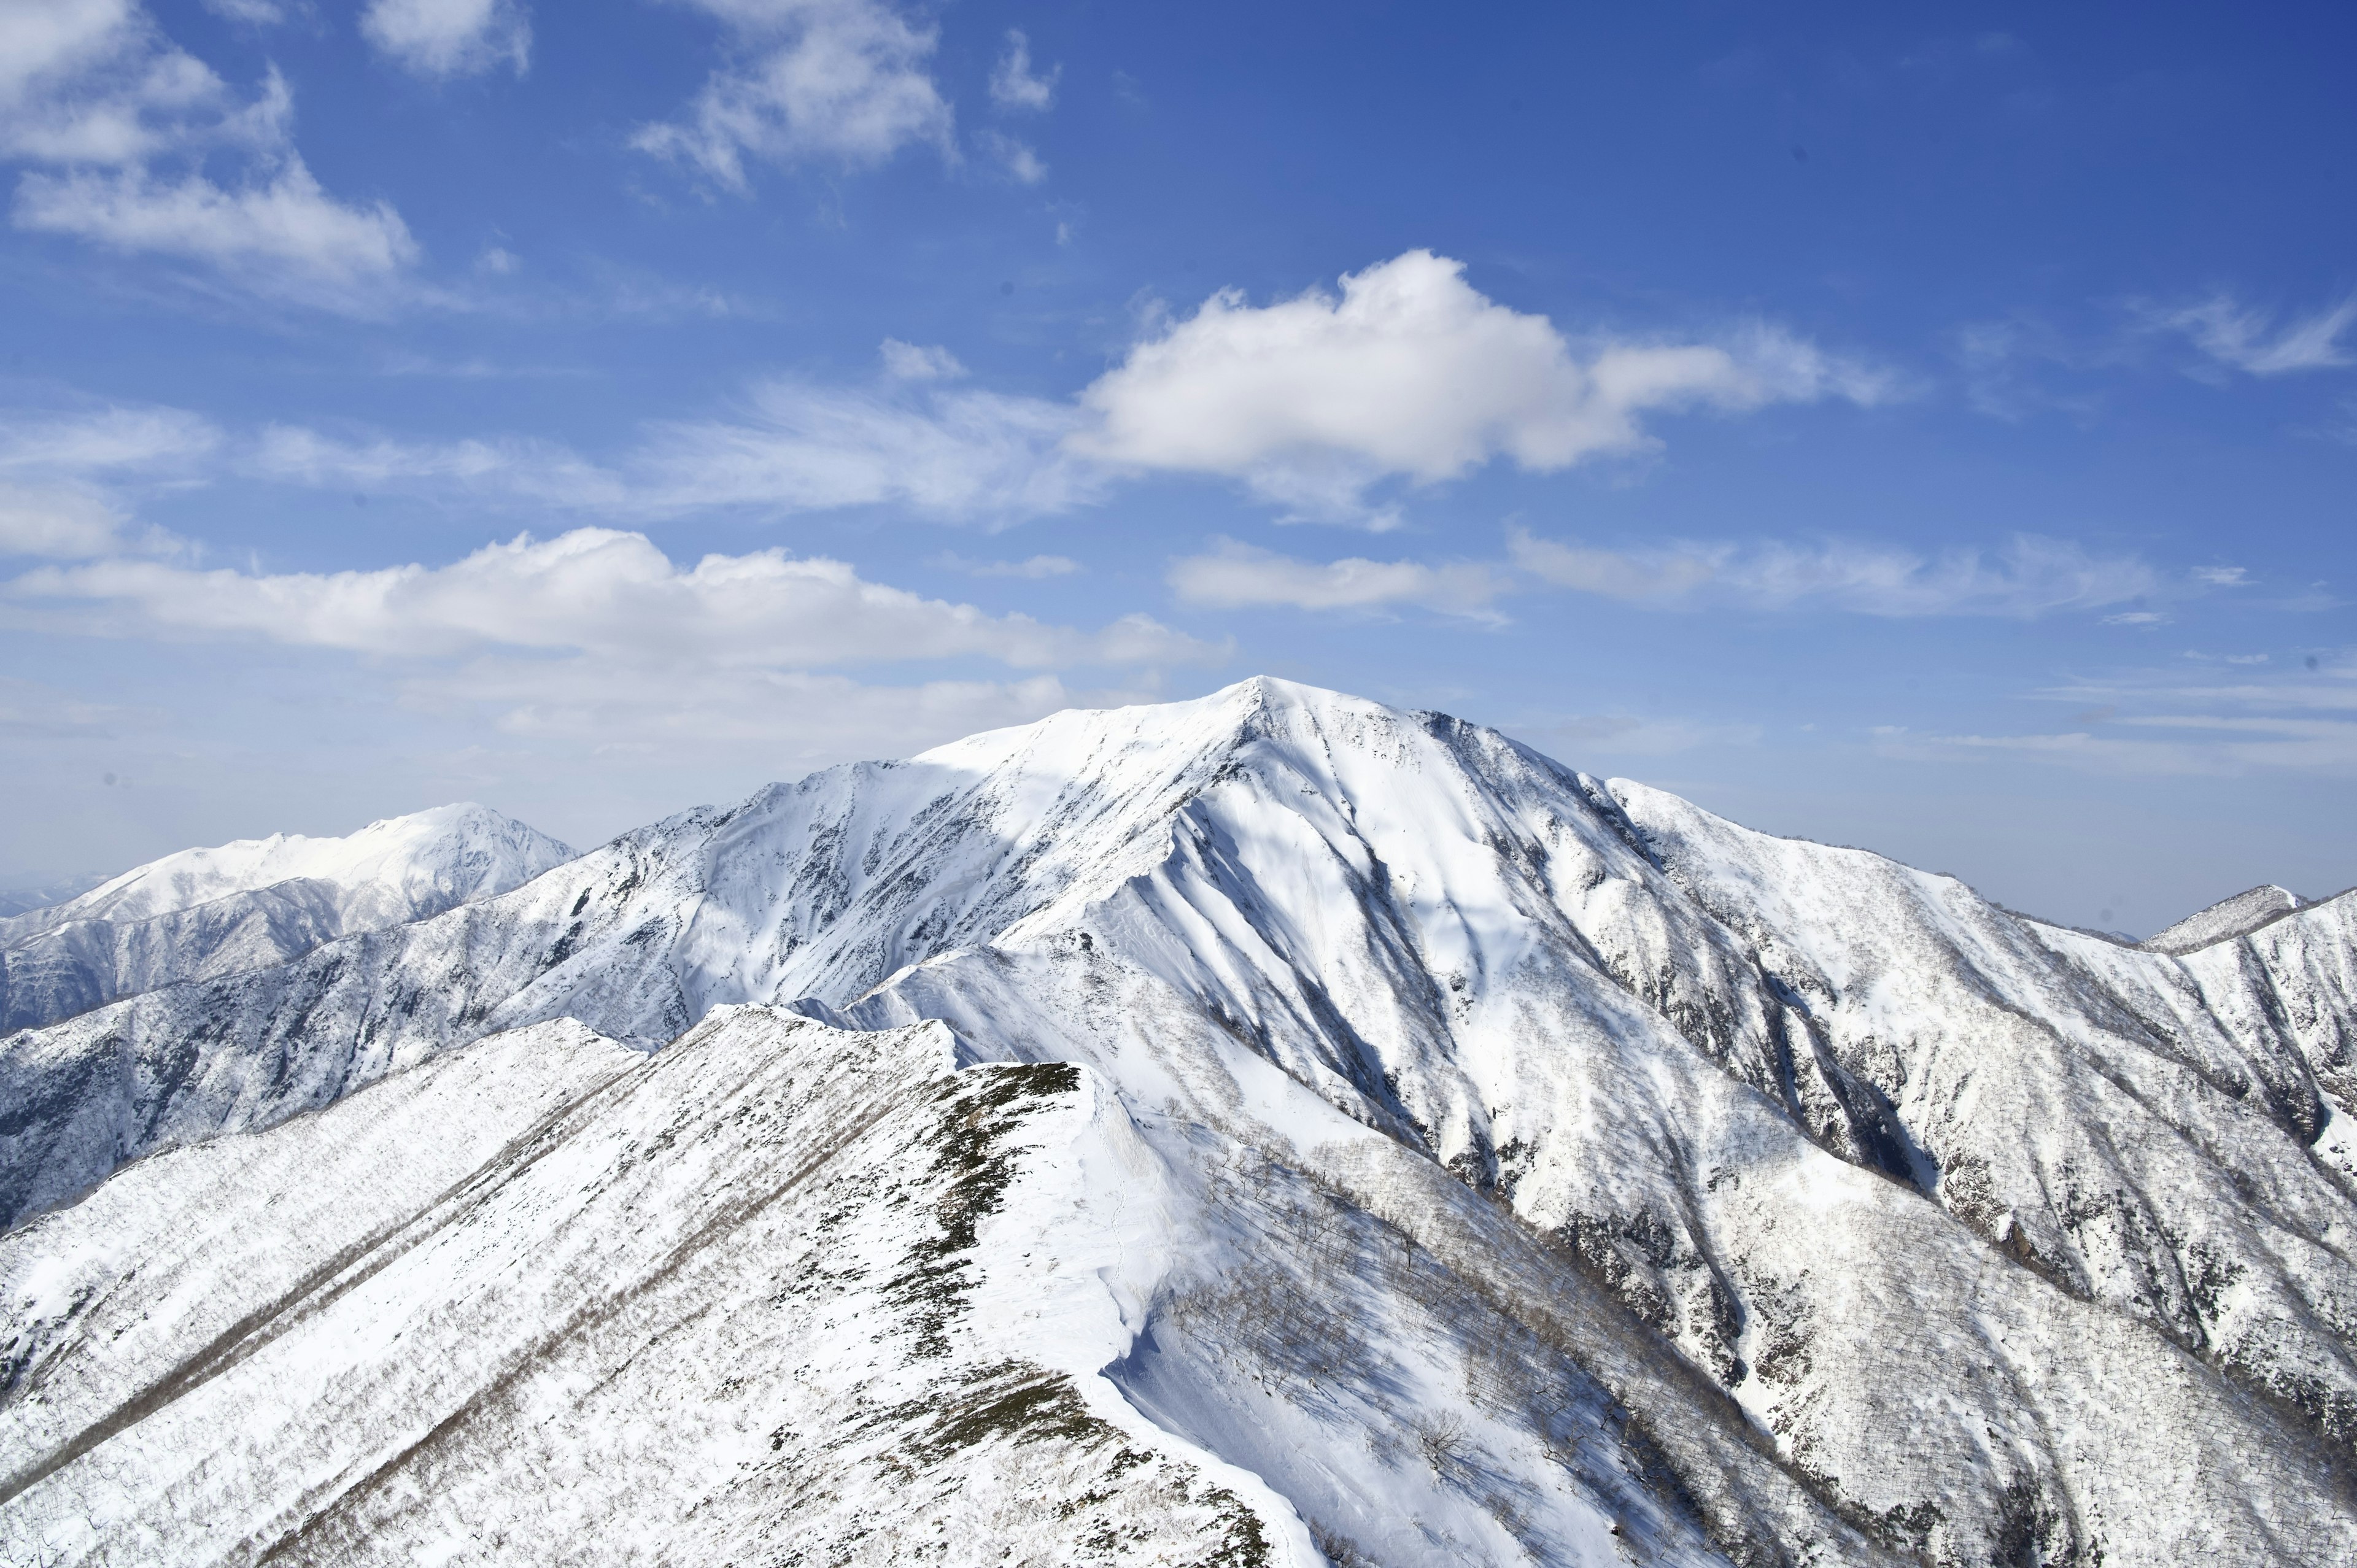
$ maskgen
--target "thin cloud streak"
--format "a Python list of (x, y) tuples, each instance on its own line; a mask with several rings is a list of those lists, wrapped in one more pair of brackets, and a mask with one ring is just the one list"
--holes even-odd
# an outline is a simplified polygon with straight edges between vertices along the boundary
[(1695, 608), (1723, 606), (1761, 610), (1835, 609), (1878, 617), (1984, 616), (2029, 618), (2062, 610), (2103, 607), (2152, 596), (2165, 586), (2159, 573), (2135, 557), (2099, 557), (2069, 542), (2019, 534), (1992, 555), (1960, 548), (1932, 558), (1904, 548), (1845, 542), (1803, 545), (1783, 542), (1684, 542), (1642, 551), (1597, 548), (1542, 538), (1518, 527), (1509, 532), (1509, 553), (1516, 567), (1556, 586), (1660, 608)]
[(2244, 306), (2230, 295), (2222, 293), (2193, 305), (2165, 310), (2145, 307), (2144, 314), (2151, 329), (2181, 334), (2217, 363), (2256, 376), (2266, 377), (2305, 371), (2344, 368), (2357, 361), (2339, 340), (2357, 318), (2357, 294), (2332, 306), (2276, 326), (2276, 313)]
[(1172, 561), (1165, 579), (1181, 603), (1206, 608), (1292, 608), (1317, 611), (1383, 612), (1396, 607), (1411, 607), (1481, 620), (1499, 621), (1491, 602), (1509, 587), (1494, 569), (1485, 564), (1460, 563), (1435, 566), (1409, 561), (1381, 562), (1355, 557), (1323, 563), (1306, 562), (1222, 537), (1210, 553)]

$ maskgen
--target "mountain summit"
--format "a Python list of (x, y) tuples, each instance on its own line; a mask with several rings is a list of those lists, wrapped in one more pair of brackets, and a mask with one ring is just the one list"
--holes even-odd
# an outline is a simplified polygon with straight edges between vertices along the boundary
[(2356, 901), (2344, 895), (2174, 957), (2043, 925), (1878, 855), (1754, 833), (1656, 789), (1578, 773), (1483, 727), (1267, 679), (1183, 703), (1060, 714), (896, 762), (850, 765), (640, 829), (507, 891), (240, 973), (193, 978), (8, 1040), (1, 1058), (0, 1277), (21, 1323), (0, 1388), (0, 1511), (73, 1560), (647, 1561), (1125, 1561), (1266, 1563), (2338, 1563), (2357, 1552)]

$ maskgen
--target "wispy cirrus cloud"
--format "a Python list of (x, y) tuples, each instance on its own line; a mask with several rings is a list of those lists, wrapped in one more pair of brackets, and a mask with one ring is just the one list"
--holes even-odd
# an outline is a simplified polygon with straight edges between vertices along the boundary
[(1833, 609), (1881, 617), (1986, 616), (2026, 618), (2062, 610), (2100, 608), (2147, 597), (2165, 587), (2162, 574), (2135, 556), (2098, 556), (2072, 542), (2021, 534), (1994, 552), (1957, 548), (1931, 556), (1904, 547), (1854, 542), (1681, 542), (1644, 549), (1610, 549), (1546, 539), (1517, 527), (1509, 533), (1509, 553), (1517, 567), (1554, 585), (1662, 608), (1726, 606), (1765, 610)]
[(2245, 305), (2232, 295), (2222, 292), (2192, 304), (2166, 307), (2146, 305), (2138, 308), (2147, 330), (2182, 335), (2215, 364), (2258, 377), (2350, 367), (2357, 359), (2341, 340), (2357, 320), (2357, 294), (2334, 305), (2286, 318), (2282, 313)]
[(296, 425), (265, 429), (248, 461), (260, 477), (319, 486), (459, 489), (479, 497), (550, 506), (621, 520), (652, 520), (723, 508), (776, 514), (891, 504), (942, 521), (1006, 521), (1061, 511), (1097, 499), (1106, 487), (1103, 474), (1064, 455), (1060, 443), (1074, 423), (1070, 409), (1056, 403), (941, 385), (848, 388), (780, 378), (748, 388), (727, 416), (660, 423), (611, 466), (595, 463), (560, 444), (518, 437), (418, 443), (378, 436), (351, 438)]
[(1319, 563), (1302, 560), (1223, 538), (1214, 541), (1211, 552), (1172, 561), (1165, 579), (1181, 603), (1210, 608), (1285, 608), (1373, 613), (1411, 607), (1486, 621), (1499, 619), (1492, 604), (1511, 585), (1490, 564), (1459, 562), (1436, 565), (1405, 560), (1384, 562), (1358, 557)]

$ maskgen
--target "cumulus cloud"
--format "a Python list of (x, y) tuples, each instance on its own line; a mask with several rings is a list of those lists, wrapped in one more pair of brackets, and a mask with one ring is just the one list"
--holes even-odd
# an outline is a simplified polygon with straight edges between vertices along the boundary
[(938, 37), (936, 30), (914, 26), (879, 0), (681, 0), (719, 19), (738, 59), (714, 74), (682, 120), (644, 126), (632, 139), (640, 150), (691, 165), (726, 188), (747, 190), (746, 157), (784, 165), (823, 163), (856, 168), (879, 164), (910, 144), (929, 143), (950, 154), (952, 115), (928, 71)]
[(2356, 362), (2340, 339), (2357, 320), (2357, 295), (2334, 306), (2277, 324), (2276, 313), (2245, 306), (2231, 295), (2220, 294), (2193, 305), (2171, 309), (2147, 309), (2145, 313), (2151, 328), (2181, 334), (2217, 363), (2255, 375), (2270, 376), (2307, 370), (2342, 368)]
[[(274, 70), (253, 100), (242, 100), (208, 66), (170, 41), (134, 0), (25, 0), (0, 12), (0, 154), (33, 167), (19, 179), (13, 218), (19, 228), (69, 235), (127, 252), (161, 254), (204, 263), (245, 287), (338, 308), (359, 308), (416, 259), (418, 247), (389, 204), (342, 202), (323, 190), (293, 145), (291, 94)], [(238, 171), (226, 184), (208, 171), (215, 163)]]
[(527, 68), (531, 33), (527, 13), (512, 0), (370, 0), (361, 17), (361, 32), (375, 48), (403, 67), (420, 75), (441, 77), (473, 74), (509, 64), (521, 75)]
[(449, 658), (500, 650), (570, 652), (633, 667), (796, 670), (888, 661), (977, 657), (1024, 669), (1217, 660), (1225, 651), (1133, 615), (1091, 633), (922, 596), (861, 578), (847, 564), (771, 550), (737, 556), (713, 554), (682, 568), (640, 533), (584, 528), (545, 541), (522, 535), (445, 566), (271, 575), (123, 559), (32, 570), (8, 585), (8, 597), (20, 605), (84, 606), (64, 622), (76, 629), (126, 635), (250, 639), (398, 658)]
[(1410, 561), (1382, 562), (1351, 557), (1324, 564), (1304, 561), (1222, 538), (1210, 553), (1175, 560), (1168, 569), (1167, 581), (1180, 601), (1207, 608), (1286, 607), (1317, 610), (1377, 611), (1404, 605), (1482, 619), (1497, 619), (1491, 606), (1507, 585), (1491, 566), (1465, 562), (1435, 566)]
[(1509, 554), (1519, 568), (1554, 585), (1634, 603), (1674, 608), (1719, 605), (1767, 610), (1828, 608), (1893, 618), (1958, 615), (2029, 618), (2063, 609), (2104, 607), (2154, 595), (2165, 586), (2159, 574), (2135, 557), (2099, 557), (2069, 542), (2020, 534), (1993, 554), (1955, 549), (1932, 557), (1893, 546), (1839, 542), (1803, 545), (1774, 541), (1749, 544), (1682, 542), (1646, 551), (1602, 549), (1545, 539), (1517, 528), (1509, 534)]
[(1556, 471), (1594, 454), (1634, 450), (1649, 444), (1641, 415), (1699, 406), (1730, 413), (1835, 397), (1864, 404), (1892, 395), (1889, 378), (1770, 327), (1753, 327), (1717, 343), (1604, 340), (1577, 350), (1549, 319), (1497, 305), (1466, 284), (1461, 263), (1416, 250), (1343, 278), (1340, 296), (1319, 289), (1266, 306), (1251, 306), (1238, 291), (1223, 291), (1138, 346), (1080, 397), (1098, 423), (1071, 438), (1073, 448), (1108, 465), (1235, 476), (1268, 498), (1304, 511), (1346, 516), (1361, 510), (1364, 488), (1386, 475), (1435, 483), (1501, 456), (1534, 471)]

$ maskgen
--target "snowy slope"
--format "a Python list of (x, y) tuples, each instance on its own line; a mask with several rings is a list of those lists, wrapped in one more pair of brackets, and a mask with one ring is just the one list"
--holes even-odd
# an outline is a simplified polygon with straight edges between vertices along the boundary
[[(1094, 1075), (1066, 1065), (956, 1067), (952, 1039), (939, 1025), (857, 1036), (765, 1009), (726, 1009), (651, 1060), (565, 1023), (496, 1037), (393, 1078), (317, 1116), (139, 1165), (83, 1202), (0, 1241), (0, 1292), (18, 1329), (6, 1366), (0, 1507), (58, 1563), (630, 1563), (679, 1561), (1316, 1563), (1318, 1548), (1392, 1562), (1535, 1557), (1560, 1563), (1718, 1563), (1696, 1519), (1652, 1492), (1626, 1412), (1573, 1369), (1515, 1368), (1517, 1348), (1462, 1332), (1502, 1321), (1479, 1303), (1437, 1332), (1416, 1276), (1443, 1267), (1349, 1199), (1256, 1170), (1248, 1195), (1166, 1164)], [(1318, 1443), (1319, 1488), (1305, 1514), (1252, 1473), (1223, 1463), (1184, 1433), (1262, 1433), (1289, 1411)], [(1354, 1345), (1348, 1359), (1303, 1368), (1237, 1355), (1235, 1298), (1247, 1295)], [(1722, 1434), (1717, 1458), (1826, 1539), (1825, 1563), (1881, 1560), (1738, 1439)], [(1334, 1275), (1408, 1281), (1343, 1317), (1286, 1258), (1306, 1212)], [(1428, 1233), (1475, 1199), (1437, 1176), (1437, 1204), (1399, 1204)], [(1463, 1389), (1484, 1376), (1512, 1383), (1523, 1402), (1468, 1402)], [(1240, 1152), (1199, 1129), (1216, 1174)]]
[[(1575, 774), (1487, 730), (1275, 682), (1252, 682), (1195, 703), (1060, 716), (896, 763), (844, 768), (630, 833), (509, 894), (339, 942), (273, 969), (177, 986), (10, 1040), (0, 1068), (0, 1213), (21, 1219), (74, 1197), (127, 1158), (283, 1122), (487, 1035), (564, 1017), (651, 1047), (727, 1003), (771, 1003), (870, 1030), (945, 1019), (975, 1058), (1080, 1064), (1114, 1097), (1198, 1221), (1206, 1261), (1106, 1374), (1159, 1429), (1263, 1479), (1345, 1562), (1577, 1561), (1529, 1444), (1570, 1444), (1556, 1468), (1671, 1544), (1690, 1526), (1738, 1560), (2335, 1563), (2357, 1551), (2348, 1473), (2357, 1425), (2350, 1048), (2357, 1025), (2357, 934), (2337, 899), (2180, 960), (2044, 928), (1879, 857), (1755, 835), (1663, 794)], [(1548, 1423), (1580, 1409), (1610, 1412), (1577, 1441)], [(1322, 1257), (1320, 1288), (1262, 1277)], [(1423, 1444), (1414, 1424), (1440, 1411), (1466, 1423)], [(1370, 1484), (1345, 1453), (1393, 1466)]]
[(231, 973), (282, 962), (336, 938), (427, 917), (476, 898), (505, 892), (574, 856), (567, 846), (482, 806), (462, 803), (376, 822), (343, 839), (283, 835), (176, 854), (119, 875), (66, 902), (0, 921), (0, 1030), (40, 1026), (111, 1001), (186, 979)]
[(2301, 900), (2287, 890), (2273, 885), (2263, 885), (2216, 903), (2164, 929), (2140, 944), (2145, 950), (2179, 957), (2214, 943), (2242, 935), (2301, 906)]

